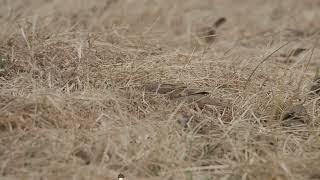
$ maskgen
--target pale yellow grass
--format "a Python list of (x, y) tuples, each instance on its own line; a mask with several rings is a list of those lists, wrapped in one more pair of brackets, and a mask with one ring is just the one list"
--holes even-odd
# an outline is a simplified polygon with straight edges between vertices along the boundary
[[(116, 179), (120, 172), (125, 175), (125, 180), (174, 180), (178, 179), (195, 180), (221, 179), (228, 180), (245, 180), (320, 179), (319, 96), (308, 95), (315, 71), (319, 64), (319, 34), (320, 4), (316, 1), (285, 0), (281, 1), (247, 0), (241, 1), (199, 0), (109, 0), (105, 1), (93, 0), (0, 0), (0, 180), (28, 179), (50, 180), (57, 179), (86, 179), (91, 180)], [(200, 109), (183, 101), (175, 101), (161, 94), (147, 92), (144, 87), (151, 83), (164, 83), (205, 90), (213, 98), (218, 98), (224, 102), (210, 110)], [(281, 125), (280, 117), (283, 109), (301, 102), (308, 112), (303, 115), (309, 121), (296, 127)], [(209, 44), (198, 33), (202, 28), (212, 25), (221, 16), (228, 20), (217, 29), (213, 42)], [(182, 127), (177, 121), (184, 116), (192, 117), (189, 128)], [(287, 56), (297, 48), (305, 48), (305, 51), (294, 57)], [(285, 43), (289, 43), (278, 51), (274, 51)], [(213, 109), (220, 109), (218, 115)]]

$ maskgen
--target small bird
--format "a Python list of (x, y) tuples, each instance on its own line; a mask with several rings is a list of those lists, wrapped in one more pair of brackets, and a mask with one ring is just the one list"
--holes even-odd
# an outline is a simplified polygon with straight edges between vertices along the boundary
[(120, 173), (118, 176), (118, 180), (124, 180), (124, 175)]
[(296, 105), (287, 107), (284, 111), (282, 115), (281, 116), (282, 123), (280, 123), (284, 126), (297, 126), (308, 123), (308, 116), (305, 108), (302, 104), (298, 104)]
[(216, 22), (215, 20), (215, 23), (211, 26), (209, 26), (202, 28), (199, 34), (200, 37), (205, 39), (204, 40), (208, 43), (210, 43), (214, 41), (216, 36), (216, 32), (217, 28), (218, 28), (228, 20), (224, 17), (219, 18)]

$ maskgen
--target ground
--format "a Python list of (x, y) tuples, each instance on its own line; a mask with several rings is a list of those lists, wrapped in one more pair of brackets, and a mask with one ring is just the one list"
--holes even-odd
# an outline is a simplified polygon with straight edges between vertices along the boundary
[(0, 178), (5, 180), (32, 179), (46, 180), (61, 179), (97, 180), (114, 179), (121, 173), (129, 180), (174, 180), (178, 179), (195, 180), (221, 179), (226, 180), (253, 180), (320, 179), (320, 134), (319, 81), (317, 81), (320, 64), (319, 58), (320, 2), (312, 0), (272, 0), (268, 1), (260, 0), (200, 0), (107, 0), (103, 1), (95, 0), (0, 0)]

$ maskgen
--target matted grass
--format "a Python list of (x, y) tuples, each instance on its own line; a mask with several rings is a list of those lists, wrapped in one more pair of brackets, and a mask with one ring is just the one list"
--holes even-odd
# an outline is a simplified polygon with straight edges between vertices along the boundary
[[(173, 180), (177, 179), (196, 180), (220, 179), (227, 180), (251, 180), (320, 179), (320, 150), (319, 123), (320, 117), (319, 96), (310, 94), (317, 83), (314, 79), (319, 63), (319, 35), (320, 3), (312, 0), (301, 1), (297, 0), (270, 1), (258, 0), (232, 1), (206, 0), (161, 0), (110, 0), (106, 1), (92, 0), (2, 0), (0, 8), (0, 179), (10, 180), (21, 179), (95, 179), (116, 179), (119, 173), (125, 174), (125, 179)], [(222, 17), (226, 19), (225, 23), (215, 28), (214, 23)]]

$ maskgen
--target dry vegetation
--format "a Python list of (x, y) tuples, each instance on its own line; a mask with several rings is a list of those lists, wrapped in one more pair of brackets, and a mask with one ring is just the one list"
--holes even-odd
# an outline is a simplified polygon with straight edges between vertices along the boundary
[(221, 179), (226, 180), (251, 180), (320, 179), (320, 117), (319, 98), (320, 76), (316, 73), (320, 64), (319, 58), (320, 2), (312, 0), (269, 0), (222, 1), (218, 0), (106, 0), (0, 0), (0, 179), (6, 180), (25, 179), (45, 180), (62, 179), (96, 180), (115, 179), (120, 171), (130, 180), (174, 180), (178, 179), (195, 180)]

